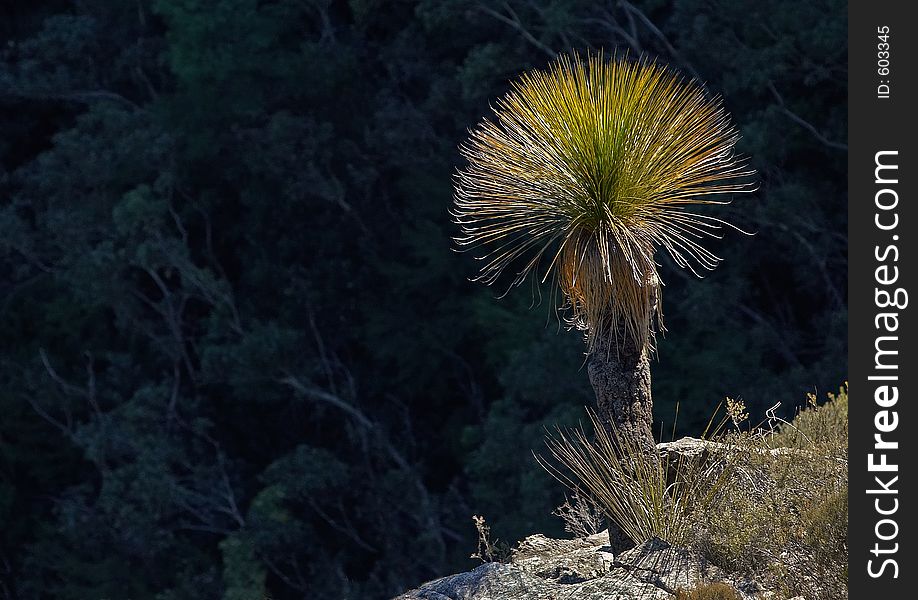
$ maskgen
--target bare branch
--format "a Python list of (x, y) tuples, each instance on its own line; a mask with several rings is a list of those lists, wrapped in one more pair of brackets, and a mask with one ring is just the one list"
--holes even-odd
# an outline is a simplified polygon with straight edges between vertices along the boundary
[(106, 90), (75, 90), (63, 92), (44, 92), (13, 89), (8, 88), (6, 92), (0, 95), (19, 99), (42, 100), (53, 100), (74, 101), (89, 104), (100, 101), (108, 101), (120, 104), (139, 112), (144, 112), (143, 108), (131, 100), (117, 93)]
[(307, 591), (308, 587), (299, 576), (300, 582), (295, 582), (266, 554), (260, 554), (259, 557), (270, 570), (280, 579), (292, 589), (303, 592)]
[(229, 515), (237, 524), (241, 528), (245, 526), (245, 520), (238, 507), (238, 504), (227, 473), (222, 455), (220, 456), (220, 463), (221, 477), (224, 489), (223, 496), (227, 503), (227, 507), (220, 510)]
[(359, 534), (357, 530), (347, 519), (347, 511), (341, 510), (342, 519), (341, 523), (323, 510), (319, 504), (313, 499), (309, 497), (308, 502), (310, 506), (323, 521), (340, 533), (346, 536), (362, 548), (371, 552), (377, 552), (376, 548), (364, 540)]
[(772, 332), (778, 342), (775, 347), (790, 363), (801, 368), (802, 363), (795, 353), (791, 352), (790, 345), (785, 342), (784, 337), (779, 329), (772, 324), (771, 321), (756, 311), (742, 303), (738, 303), (737, 305), (741, 312), (749, 317)]
[(85, 398), (94, 412), (100, 416), (101, 411), (96, 398), (96, 390), (95, 375), (93, 365), (93, 359), (91, 353), (85, 352), (87, 359), (86, 369), (87, 373), (87, 383), (85, 388), (77, 386), (67, 381), (57, 373), (55, 369), (51, 366), (50, 361), (44, 348), (39, 348), (39, 354), (43, 365), (46, 371), (53, 381), (67, 394)]
[(550, 58), (554, 59), (558, 53), (554, 50), (533, 36), (523, 25), (519, 18), (508, 3), (504, 2), (502, 6), (506, 9), (510, 16), (504, 14), (495, 10), (484, 4), (479, 4), (479, 10), (489, 15), (514, 28), (529, 42), (544, 53)]
[(835, 149), (846, 151), (848, 150), (848, 145), (840, 142), (836, 142), (828, 139), (814, 126), (787, 108), (783, 98), (771, 81), (768, 81), (767, 86), (775, 98), (781, 111), (789, 118), (812, 134), (819, 142), (828, 147)]
[(287, 376), (279, 379), (279, 382), (289, 386), (302, 395), (327, 403), (346, 412), (356, 419), (362, 426), (368, 429), (374, 429), (376, 425), (362, 412), (344, 400), (339, 396), (328, 392), (317, 387), (305, 384), (295, 376)]
[(56, 428), (69, 439), (73, 440), (75, 436), (71, 423), (62, 421), (54, 417), (39, 404), (30, 394), (26, 394), (25, 397), (34, 411), (44, 420)]
[(177, 406), (179, 395), (181, 380), (181, 368), (179, 360), (175, 360), (173, 363), (173, 383), (167, 410), (168, 418), (175, 418), (177, 415)]
[(778, 228), (793, 236), (809, 253), (819, 270), (826, 288), (831, 294), (835, 306), (844, 306), (844, 301), (841, 294), (833, 281), (824, 261), (817, 251), (813, 244), (795, 228), (788, 227), (785, 223), (774, 223)]
[(319, 357), (329, 385), (333, 394), (337, 395), (338, 392), (335, 383), (331, 363), (327, 354), (324, 342), (319, 332), (315, 321), (315, 317), (311, 307), (307, 306), (307, 311), (308, 321), (319, 353)]
[(638, 8), (626, 0), (621, 0), (620, 4), (626, 11), (630, 18), (635, 16), (656, 37), (660, 40), (668, 53), (696, 79), (700, 81), (703, 80), (698, 73), (689, 62), (685, 60), (675, 47), (671, 44), (663, 32)]

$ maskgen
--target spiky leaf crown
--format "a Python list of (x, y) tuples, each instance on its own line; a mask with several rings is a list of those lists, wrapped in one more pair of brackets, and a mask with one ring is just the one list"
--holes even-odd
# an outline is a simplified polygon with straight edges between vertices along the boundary
[(725, 222), (709, 216), (685, 211), (686, 204), (721, 204), (710, 195), (750, 191), (749, 176), (753, 174), (733, 151), (739, 137), (719, 99), (708, 98), (702, 87), (653, 62), (616, 57), (607, 61), (599, 53), (586, 58), (562, 56), (546, 70), (523, 74), (495, 107), (496, 120), (482, 120), (459, 149), (469, 164), (457, 174), (453, 216), (460, 227), (459, 246), (485, 248), (479, 280), (489, 284), (512, 265), (519, 266), (512, 283), (516, 286), (548, 260), (541, 281), (555, 279), (571, 312), (570, 323), (586, 331), (590, 349), (598, 337), (623, 333), (642, 345), (650, 339), (654, 313), (658, 313), (660, 284), (653, 252), (663, 246), (680, 267), (712, 269), (720, 259), (698, 244), (700, 239), (717, 234)]

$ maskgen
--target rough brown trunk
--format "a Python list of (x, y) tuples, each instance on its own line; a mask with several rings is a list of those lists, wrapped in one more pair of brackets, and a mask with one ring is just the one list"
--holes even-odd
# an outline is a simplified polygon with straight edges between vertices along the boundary
[[(638, 460), (659, 461), (652, 432), (652, 406), (649, 343), (635, 340), (626, 334), (622, 326), (617, 340), (612, 336), (596, 340), (587, 362), (588, 374), (596, 396), (598, 417), (608, 430), (612, 430), (630, 448), (640, 448), (642, 456)], [(607, 516), (610, 549), (617, 554), (633, 547), (642, 540), (631, 540), (621, 527), (613, 520)], [(655, 298), (651, 298), (650, 310), (656, 310)]]
[(615, 341), (610, 339), (598, 340), (588, 359), (588, 374), (597, 399), (597, 413), (600, 419), (607, 427), (612, 425), (619, 436), (642, 447), (651, 455), (655, 454), (655, 444), (652, 433), (652, 404), (649, 348), (645, 345), (626, 338), (620, 338), (618, 348)]

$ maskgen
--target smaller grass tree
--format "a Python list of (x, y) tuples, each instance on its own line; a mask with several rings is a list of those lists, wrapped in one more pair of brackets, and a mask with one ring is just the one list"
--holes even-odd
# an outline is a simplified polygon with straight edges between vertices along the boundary
[(719, 99), (709, 97), (699, 85), (654, 62), (594, 54), (586, 58), (562, 56), (546, 70), (524, 73), (494, 108), (496, 120), (483, 119), (459, 149), (468, 164), (457, 173), (453, 215), (462, 230), (456, 241), (463, 248), (482, 248), (479, 280), (489, 285), (508, 269), (516, 272), (511, 285), (519, 285), (531, 274), (557, 286), (569, 325), (585, 332), (588, 371), (602, 423), (653, 452), (650, 364), (655, 328), (662, 329), (661, 284), (653, 254), (662, 246), (677, 265), (694, 271), (713, 269), (720, 259), (699, 244), (704, 237), (717, 236), (726, 223), (712, 216), (686, 210), (689, 205), (726, 203), (716, 196), (751, 190), (751, 172), (733, 150), (739, 137)]

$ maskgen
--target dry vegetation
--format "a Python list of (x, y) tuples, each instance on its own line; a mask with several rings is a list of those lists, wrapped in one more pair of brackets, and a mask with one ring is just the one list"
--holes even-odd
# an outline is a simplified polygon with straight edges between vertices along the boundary
[(580, 494), (587, 494), (636, 542), (655, 535), (672, 543), (698, 548), (715, 566), (756, 579), (765, 587), (790, 596), (801, 595), (809, 599), (847, 598), (847, 389), (846, 385), (820, 405), (814, 395), (808, 395), (807, 404), (790, 423), (769, 412), (764, 422), (751, 427), (742, 402), (728, 401), (720, 421), (710, 428), (707, 451), (696, 457), (665, 453), (659, 462), (647, 461), (636, 447), (597, 426), (595, 436), (583, 430), (560, 431), (546, 440), (553, 460), (540, 459), (551, 473)]
[(675, 596), (675, 600), (741, 600), (739, 595), (731, 586), (721, 583), (713, 583), (709, 584), (703, 584), (690, 590), (677, 590)]

